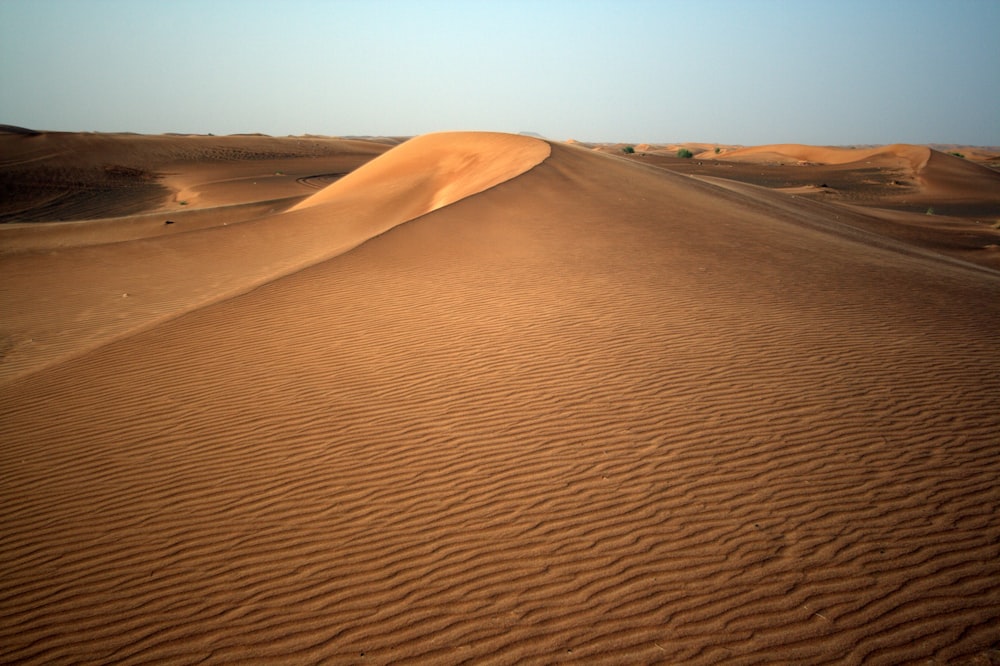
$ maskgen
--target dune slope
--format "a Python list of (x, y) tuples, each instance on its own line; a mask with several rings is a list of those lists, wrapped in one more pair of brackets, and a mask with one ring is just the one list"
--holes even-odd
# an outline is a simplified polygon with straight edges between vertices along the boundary
[[(770, 200), (557, 143), (548, 158), (522, 175), (399, 226), (342, 254), (0, 387), (0, 569), (0, 660), (33, 663), (72, 661), (431, 663), (718, 663), (895, 663), (995, 656), (1000, 636), (1000, 524), (998, 483), (1000, 275), (841, 225), (823, 206)], [(324, 196), (291, 216), (337, 204)]]
[[(425, 136), (404, 143), (281, 214), (264, 215), (247, 221), (121, 243), (96, 244), (81, 230), (72, 234), (81, 244), (52, 251), (0, 255), (0, 266), (6, 278), (0, 288), (0, 302), (7, 314), (0, 340), (0, 381), (15, 378), (198, 307), (246, 291), (275, 278), (343, 252), (403, 222), (515, 176), (534, 166), (549, 154), (549, 145), (535, 139), (491, 133), (445, 133)], [(38, 224), (36, 229), (21, 230), (33, 235), (48, 235), (50, 229)], [(216, 209), (216, 218), (224, 218), (227, 209)]]

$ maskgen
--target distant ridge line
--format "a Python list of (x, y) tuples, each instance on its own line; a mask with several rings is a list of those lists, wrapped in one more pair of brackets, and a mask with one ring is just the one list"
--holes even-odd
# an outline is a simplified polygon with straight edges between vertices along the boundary
[(43, 133), (40, 131), (31, 129), (13, 125), (4, 124), (0, 124), (0, 133), (13, 134), (28, 136), (37, 136)]

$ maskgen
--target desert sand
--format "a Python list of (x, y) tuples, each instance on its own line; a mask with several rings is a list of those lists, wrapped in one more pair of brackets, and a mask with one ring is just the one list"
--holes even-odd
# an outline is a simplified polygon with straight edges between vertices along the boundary
[(3, 135), (0, 311), (4, 312), (0, 377), (0, 662), (9, 663), (778, 663), (995, 663), (1000, 657), (1000, 174), (984, 163), (916, 145), (841, 151), (791, 145), (707, 150), (686, 161), (653, 149), (634, 154), (498, 133), (442, 133), (406, 141), (316, 138), (64, 135), (7, 130)]

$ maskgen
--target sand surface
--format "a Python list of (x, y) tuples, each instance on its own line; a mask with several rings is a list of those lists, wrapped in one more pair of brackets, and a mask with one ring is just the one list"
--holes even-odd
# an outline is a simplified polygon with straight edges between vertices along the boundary
[[(696, 172), (696, 161), (624, 157), (524, 137), (463, 133), (423, 136), (363, 163), (325, 189), (241, 221), (111, 242), (39, 240), (22, 224), (1, 256), (4, 341), (0, 408), (0, 662), (33, 663), (719, 663), (990, 663), (1000, 658), (1000, 281), (985, 240), (961, 253), (947, 240), (980, 220), (946, 217), (928, 232), (901, 209), (782, 191), (787, 185)], [(907, 147), (884, 157), (913, 172), (912, 195), (990, 202), (990, 176), (933, 151), (914, 168)], [(239, 193), (219, 185), (199, 205), (227, 211)], [(734, 162), (728, 173), (750, 175), (748, 162)], [(981, 224), (984, 240), (1000, 232)]]

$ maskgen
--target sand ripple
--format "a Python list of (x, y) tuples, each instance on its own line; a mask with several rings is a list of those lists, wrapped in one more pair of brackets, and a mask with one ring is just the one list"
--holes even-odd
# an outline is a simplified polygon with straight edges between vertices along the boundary
[(528, 173), (378, 236), (355, 250), (0, 387), (0, 618), (0, 660), (11, 662), (452, 663), (894, 663), (987, 656), (1000, 640), (1000, 532), (998, 479), (1000, 279), (992, 272), (897, 249), (831, 223), (822, 207), (803, 204), (779, 212), (751, 196), (569, 147), (554, 146), (552, 156)]

